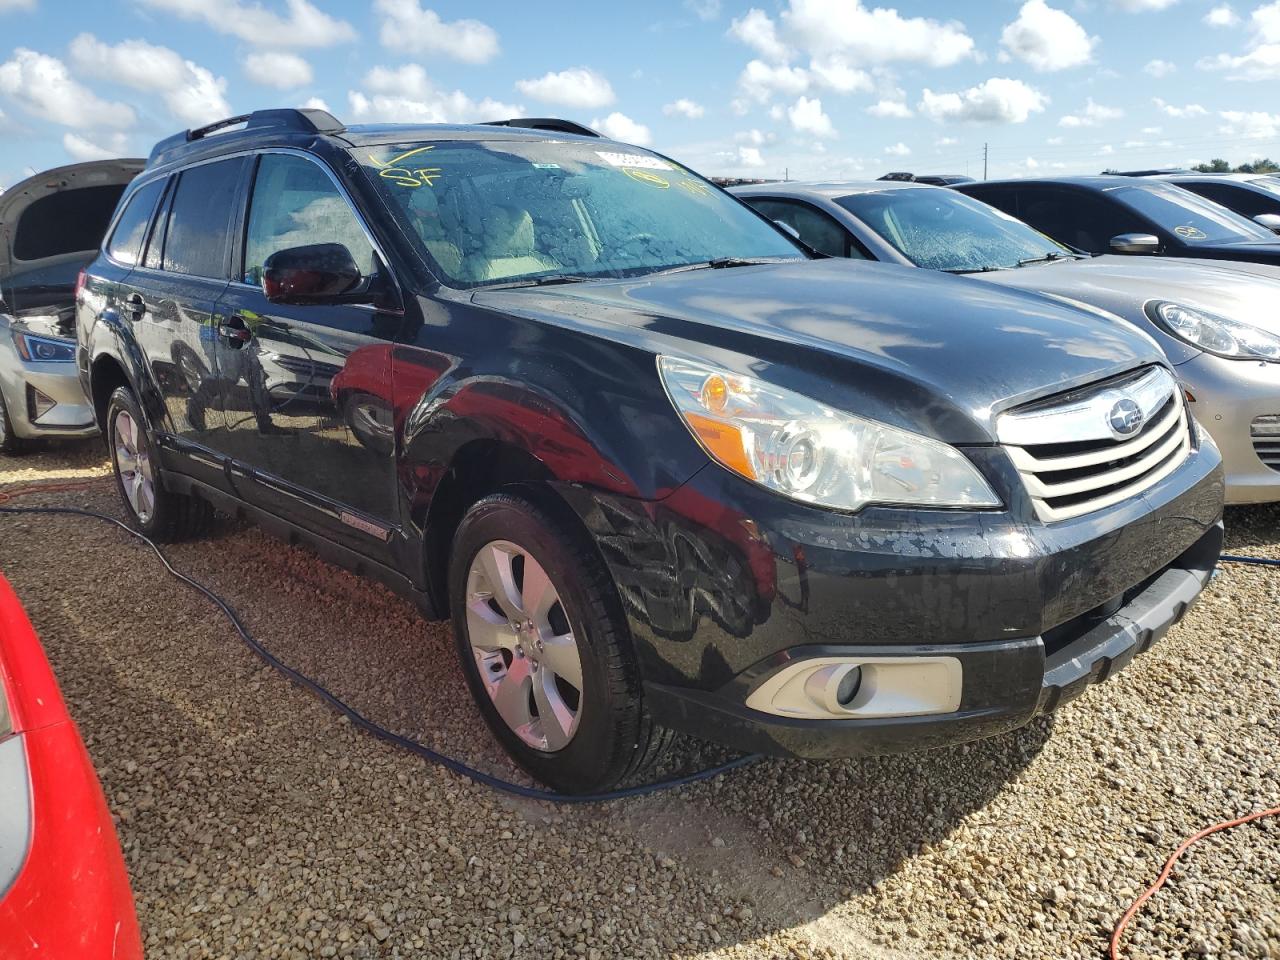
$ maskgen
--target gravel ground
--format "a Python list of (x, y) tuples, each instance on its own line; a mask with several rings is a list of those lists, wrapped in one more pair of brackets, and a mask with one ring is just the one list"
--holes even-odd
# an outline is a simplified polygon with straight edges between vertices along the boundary
[[(603, 807), (561, 808), (496, 795), (365, 736), (258, 663), (205, 601), (161, 574), (155, 560), (113, 528), (70, 518), (0, 517), (0, 567), (21, 595), (44, 641), (117, 816), (150, 957), (595, 957), (820, 958), (1101, 957), (1112, 925), (1181, 839), (1209, 823), (1279, 803), (1280, 674), (1276, 671), (1280, 571), (1227, 566), (1182, 626), (1123, 673), (1046, 720), (998, 740), (911, 757), (820, 763), (768, 761), (691, 788)], [(246, 527), (223, 521), (210, 541), (171, 548), (174, 563), (223, 592), (267, 646), (385, 725), (516, 780), (463, 691), (446, 627), (423, 624), (400, 599)], [(1280, 823), (1266, 821), (1206, 840), (1194, 849), (1133, 926), (1127, 955), (1280, 958)], [(0, 490), (36, 479), (107, 474), (99, 445), (71, 445), (0, 463)], [(1280, 508), (1229, 511), (1229, 550), (1280, 557)], [(25, 498), (30, 505), (68, 502), (119, 514), (114, 488), (105, 480), (86, 492)]]

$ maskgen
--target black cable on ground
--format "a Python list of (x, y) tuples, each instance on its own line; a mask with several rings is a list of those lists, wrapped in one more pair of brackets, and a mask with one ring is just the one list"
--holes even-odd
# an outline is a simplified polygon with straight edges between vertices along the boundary
[(440, 753), (418, 742), (390, 731), (365, 717), (323, 686), (278, 659), (254, 637), (228, 602), (213, 590), (194, 578), (176, 569), (156, 543), (117, 518), (85, 509), (66, 507), (22, 507), (0, 506), (0, 514), (59, 515), (86, 517), (112, 524), (151, 548), (169, 574), (201, 594), (221, 611), (250, 650), (271, 667), (345, 716), (357, 727), (385, 742), (392, 744), (475, 782), (515, 796), (561, 804), (579, 804), (603, 802), (638, 797), (712, 778), (762, 759), (758, 754), (746, 755), (716, 766), (675, 778), (597, 794), (569, 795), (515, 784), (471, 767), (456, 759)]
[(1271, 566), (1280, 566), (1280, 559), (1263, 558), (1223, 554), (1220, 558), (1220, 562), (1231, 563)]

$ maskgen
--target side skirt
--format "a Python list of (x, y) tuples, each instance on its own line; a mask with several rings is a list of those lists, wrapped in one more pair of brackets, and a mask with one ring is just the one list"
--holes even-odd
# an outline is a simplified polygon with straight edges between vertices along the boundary
[(237, 519), (247, 519), (267, 532), (293, 545), (309, 548), (324, 560), (384, 585), (398, 595), (414, 603), (424, 618), (430, 620), (442, 620), (428, 593), (416, 587), (409, 578), (393, 568), (371, 560), (359, 553), (198, 480), (172, 471), (164, 471), (162, 478), (165, 489), (204, 500), (220, 512)]

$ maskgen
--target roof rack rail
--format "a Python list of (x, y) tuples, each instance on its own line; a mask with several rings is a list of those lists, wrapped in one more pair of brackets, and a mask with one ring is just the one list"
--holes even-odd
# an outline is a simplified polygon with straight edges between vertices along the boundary
[(540, 130), (544, 130), (598, 138), (602, 135), (590, 127), (571, 121), (557, 118), (512, 118), (507, 120), (487, 121), (483, 125), (505, 126)]
[(162, 140), (154, 147), (148, 160), (148, 166), (153, 165), (176, 149), (194, 141), (200, 140), (227, 128), (242, 124), (245, 130), (273, 129), (303, 133), (322, 134), (339, 133), (345, 129), (343, 124), (326, 111), (312, 108), (288, 108), (284, 109), (266, 109), (225, 119), (197, 128), (180, 132)]

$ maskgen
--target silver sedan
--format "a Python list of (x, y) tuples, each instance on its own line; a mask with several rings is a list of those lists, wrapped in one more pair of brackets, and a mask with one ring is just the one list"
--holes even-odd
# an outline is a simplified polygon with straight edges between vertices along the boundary
[(999, 210), (948, 189), (911, 183), (878, 181), (866, 183), (768, 183), (735, 188), (731, 191), (823, 254), (939, 269), (1051, 296), (1131, 323), (1146, 331), (1160, 344), (1183, 383), (1195, 415), (1221, 449), (1227, 473), (1227, 502), (1252, 503), (1280, 500), (1280, 312), (1280, 268), (1248, 263), (1108, 255), (1093, 258), (1062, 246)]
[(69, 338), (57, 315), (13, 317), (0, 311), (0, 453), (19, 453), (30, 439), (49, 437), (75, 438), (92, 436), (98, 433), (93, 410), (84, 393), (75, 362), (75, 341)]

